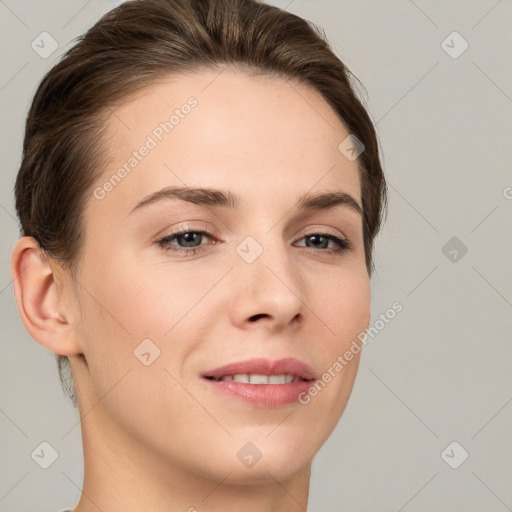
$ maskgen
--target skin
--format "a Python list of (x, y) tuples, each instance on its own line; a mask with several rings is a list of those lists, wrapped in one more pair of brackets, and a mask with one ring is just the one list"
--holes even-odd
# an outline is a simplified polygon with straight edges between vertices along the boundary
[[(249, 76), (246, 72), (229, 68), (222, 72), (204, 71), (170, 77), (148, 87), (112, 111), (107, 120), (108, 162), (98, 183), (100, 187), (169, 115), (193, 95), (199, 104), (101, 201), (90, 194), (85, 212), (85, 232), (79, 272), (75, 280), (55, 262), (44, 259), (32, 237), (20, 237), (11, 257), (19, 313), (29, 333), (52, 352), (69, 357), (79, 402), (85, 466), (83, 493), (73, 512), (181, 511), (304, 511), (307, 505), (312, 460), (341, 417), (355, 381), (359, 354), (306, 405), (298, 403), (276, 408), (259, 408), (215, 392), (198, 377), (201, 372), (229, 363), (254, 357), (295, 357), (311, 365), (319, 379), (370, 322), (370, 281), (365, 264), (361, 215), (346, 205), (298, 214), (297, 199), (305, 192), (344, 191), (361, 204), (358, 162), (346, 159), (337, 147), (349, 132), (318, 92), (308, 86), (278, 78)], [(185, 185), (228, 189), (241, 198), (241, 208), (207, 207), (178, 200), (164, 200), (130, 212), (144, 197), (167, 186)], [(202, 251), (192, 256), (166, 251), (156, 242), (181, 226), (211, 232), (212, 238), (198, 236)], [(339, 254), (327, 254), (337, 244), (315, 245), (306, 236), (327, 231), (348, 238), (353, 248)], [(133, 352), (146, 337), (158, 347), (161, 355), (146, 367)], [(250, 235), (264, 250), (254, 262), (248, 264), (235, 250)], [(257, 446), (263, 457), (249, 469), (236, 456), (248, 441)], [(176, 237), (171, 245), (178, 249), (187, 243)]]

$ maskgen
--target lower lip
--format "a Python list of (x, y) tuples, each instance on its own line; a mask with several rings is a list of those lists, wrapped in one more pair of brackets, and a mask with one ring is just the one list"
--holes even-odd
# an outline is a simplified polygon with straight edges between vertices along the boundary
[(203, 378), (203, 380), (217, 391), (231, 397), (250, 404), (257, 407), (268, 408), (280, 407), (292, 404), (298, 401), (299, 395), (308, 392), (309, 388), (313, 386), (314, 382), (310, 381), (293, 382), (286, 384), (251, 384), (232, 381), (216, 381)]

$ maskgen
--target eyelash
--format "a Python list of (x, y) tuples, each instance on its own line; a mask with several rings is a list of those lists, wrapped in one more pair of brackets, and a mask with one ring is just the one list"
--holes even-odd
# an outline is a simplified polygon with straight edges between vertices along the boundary
[[(174, 247), (168, 243), (178, 236), (193, 233), (205, 236), (209, 238), (213, 238), (209, 232), (200, 229), (194, 230), (187, 228), (185, 229), (178, 230), (164, 237), (157, 241), (157, 244), (167, 253), (170, 251), (176, 253), (180, 253), (185, 256), (190, 255), (194, 255), (203, 250), (203, 245), (193, 248)], [(347, 239), (331, 233), (316, 232), (305, 235), (300, 239), (315, 236), (320, 236), (326, 238), (335, 242), (339, 246), (335, 249), (329, 249), (329, 250), (309, 248), (311, 252), (316, 252), (319, 250), (331, 256), (336, 256), (352, 249), (352, 243)]]

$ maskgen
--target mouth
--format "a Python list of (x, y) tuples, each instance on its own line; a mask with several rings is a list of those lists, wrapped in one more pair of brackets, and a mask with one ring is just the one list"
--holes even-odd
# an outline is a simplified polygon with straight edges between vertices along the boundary
[(312, 379), (304, 379), (298, 376), (291, 374), (265, 375), (263, 374), (235, 374), (233, 375), (226, 375), (219, 378), (211, 376), (205, 377), (206, 379), (216, 381), (231, 381), (249, 384), (261, 385), (268, 384), (274, 384), (278, 385), (287, 384), (294, 382), (307, 382)]
[(228, 364), (203, 373), (201, 377), (215, 381), (230, 381), (253, 384), (288, 384), (293, 382), (310, 381), (315, 379), (315, 373), (311, 366), (304, 362), (294, 358), (285, 358), (277, 360), (272, 360), (264, 358), (257, 358)]
[(201, 376), (215, 391), (235, 400), (242, 401), (256, 407), (270, 408), (288, 405), (297, 402), (300, 394), (307, 391), (312, 384), (316, 380), (314, 370), (307, 364), (294, 358), (275, 360), (260, 358), (233, 363), (205, 372)]

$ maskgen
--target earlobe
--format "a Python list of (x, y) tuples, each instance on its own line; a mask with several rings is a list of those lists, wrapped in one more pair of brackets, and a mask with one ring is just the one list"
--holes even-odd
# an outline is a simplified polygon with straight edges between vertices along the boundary
[(65, 309), (66, 305), (58, 288), (56, 278), (43, 252), (34, 238), (24, 236), (17, 241), (11, 256), (11, 272), (17, 305), (20, 316), (25, 327), (32, 337), (41, 344), (53, 352), (62, 355), (71, 355), (79, 353), (80, 349), (73, 332), (73, 326), (69, 319)]

